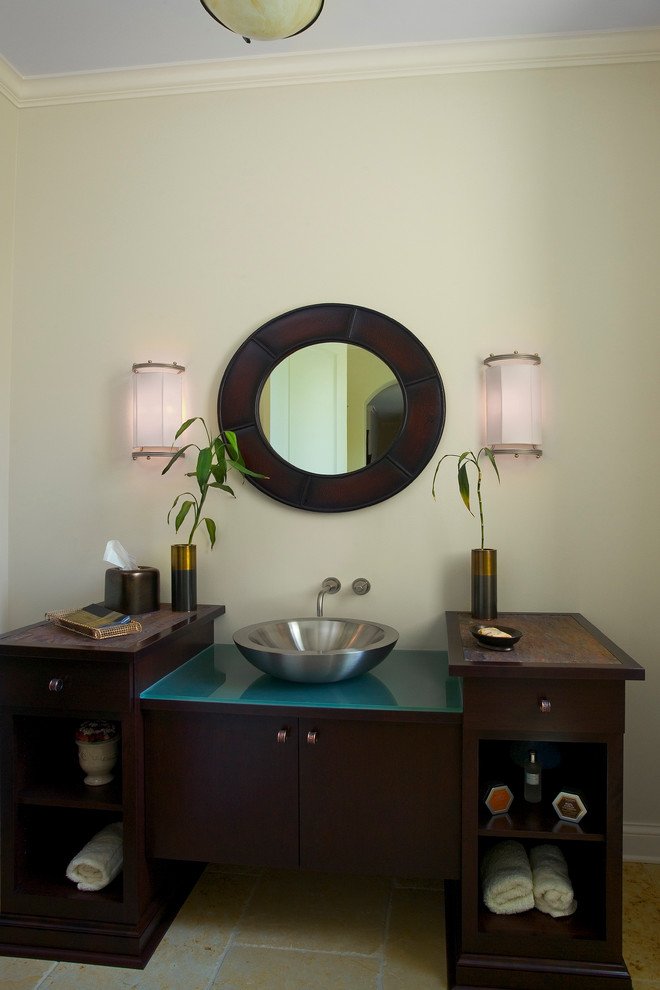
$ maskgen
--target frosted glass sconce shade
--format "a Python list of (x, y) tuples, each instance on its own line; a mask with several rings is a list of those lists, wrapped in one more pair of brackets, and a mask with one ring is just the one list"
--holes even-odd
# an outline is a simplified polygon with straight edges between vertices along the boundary
[(323, 7), (323, 0), (254, 0), (201, 0), (203, 6), (212, 17), (229, 30), (240, 35), (248, 42), (253, 39), (260, 40), (272, 40), (288, 38), (309, 28), (318, 17)]
[(541, 386), (539, 355), (513, 353), (491, 356), (484, 360), (486, 385), (486, 443), (495, 453), (525, 454), (533, 454), (539, 458), (542, 453)]
[(151, 362), (132, 365), (134, 376), (134, 432), (132, 456), (134, 460), (138, 457), (171, 456), (179, 448), (172, 446), (174, 437), (182, 422), (182, 374), (186, 368), (175, 363), (171, 365)]

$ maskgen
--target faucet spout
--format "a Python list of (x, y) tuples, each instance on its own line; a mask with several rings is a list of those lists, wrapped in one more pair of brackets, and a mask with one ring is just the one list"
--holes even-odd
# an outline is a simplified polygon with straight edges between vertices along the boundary
[(322, 583), (321, 588), (317, 596), (317, 617), (323, 617), (323, 611), (324, 599), (326, 594), (335, 594), (341, 589), (341, 582), (336, 578), (331, 577), (325, 579)]

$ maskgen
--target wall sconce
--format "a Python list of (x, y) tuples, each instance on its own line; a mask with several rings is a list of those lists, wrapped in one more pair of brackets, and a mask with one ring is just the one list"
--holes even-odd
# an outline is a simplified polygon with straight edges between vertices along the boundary
[(521, 454), (534, 454), (538, 459), (542, 454), (542, 441), (540, 357), (536, 354), (520, 354), (515, 350), (512, 354), (491, 355), (484, 360), (486, 385), (486, 444), (496, 454), (502, 453), (513, 454), (517, 457)]
[(175, 363), (169, 364), (150, 362), (132, 365), (134, 376), (134, 435), (132, 456), (134, 461), (139, 457), (171, 457), (179, 448), (172, 445), (173, 439), (182, 422), (182, 374), (186, 368)]
[(203, 6), (209, 14), (225, 28), (242, 36), (248, 44), (252, 39), (267, 40), (284, 39), (300, 33), (308, 28), (316, 21), (323, 7), (324, 0), (271, 0), (267, 3), (256, 3), (252, 0), (201, 0)]

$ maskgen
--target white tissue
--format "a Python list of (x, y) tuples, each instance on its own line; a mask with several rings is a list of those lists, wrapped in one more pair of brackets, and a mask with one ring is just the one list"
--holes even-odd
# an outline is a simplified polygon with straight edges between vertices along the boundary
[(131, 570), (136, 569), (137, 563), (137, 558), (126, 551), (119, 541), (115, 540), (111, 540), (107, 542), (103, 558), (104, 561), (117, 566), (122, 569)]

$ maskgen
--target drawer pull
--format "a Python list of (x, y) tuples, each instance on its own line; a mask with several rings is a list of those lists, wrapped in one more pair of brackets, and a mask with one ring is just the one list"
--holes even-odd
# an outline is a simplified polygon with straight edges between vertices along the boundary
[(48, 690), (52, 692), (61, 692), (64, 687), (64, 678), (54, 677), (49, 682), (48, 686)]
[(551, 710), (551, 703), (549, 699), (543, 698), (539, 702), (539, 708), (542, 713), (549, 713)]
[(318, 737), (318, 732), (315, 730), (310, 730), (307, 734), (307, 743), (310, 745), (316, 745)]
[(278, 730), (277, 735), (277, 743), (285, 743), (289, 737), (290, 731), (289, 727), (283, 727)]

